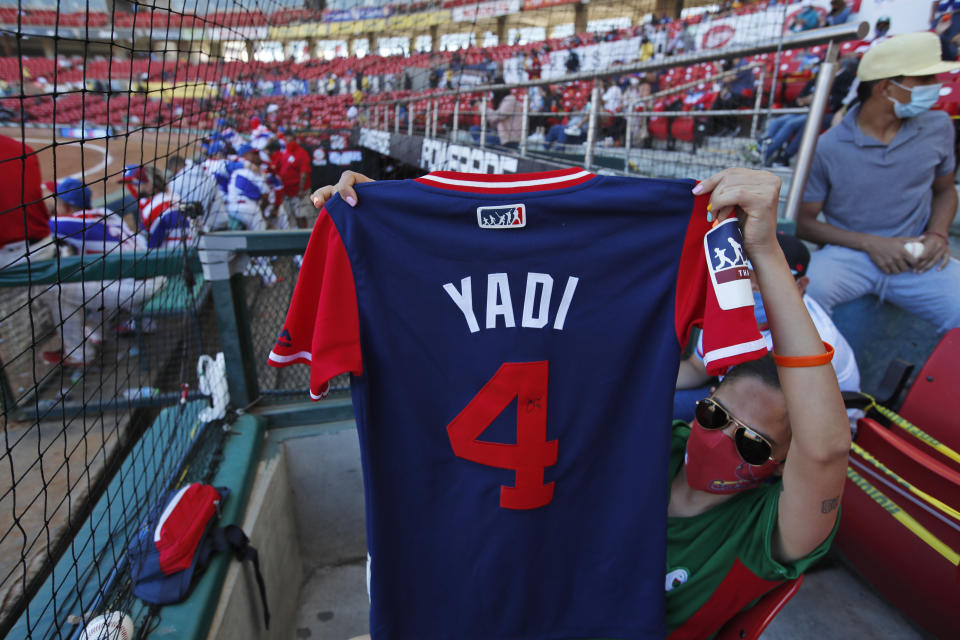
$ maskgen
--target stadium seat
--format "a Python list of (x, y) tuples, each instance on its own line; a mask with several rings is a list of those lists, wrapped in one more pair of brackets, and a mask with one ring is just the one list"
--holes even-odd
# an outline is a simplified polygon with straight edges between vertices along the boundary
[(715, 640), (758, 640), (762, 633), (786, 604), (799, 590), (803, 580), (802, 574), (798, 578), (788, 581), (766, 594), (752, 607), (739, 613), (727, 622), (715, 636)]

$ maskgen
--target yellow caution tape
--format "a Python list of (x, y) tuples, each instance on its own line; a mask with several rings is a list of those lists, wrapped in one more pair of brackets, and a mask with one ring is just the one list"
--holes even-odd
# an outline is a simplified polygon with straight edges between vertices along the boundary
[(851, 449), (865, 460), (902, 486), (928, 503), (957, 520), (960, 521), (960, 512), (931, 495), (915, 487), (886, 466), (861, 447), (855, 443), (851, 443)]
[(848, 466), (847, 477), (879, 505), (912, 533), (940, 554), (956, 567), (960, 563), (960, 555), (937, 537), (891, 500), (850, 467)]
[(960, 453), (958, 453), (948, 446), (940, 442), (894, 412), (874, 402), (872, 406), (867, 408), (872, 408), (908, 433), (926, 444), (943, 455), (960, 464)]

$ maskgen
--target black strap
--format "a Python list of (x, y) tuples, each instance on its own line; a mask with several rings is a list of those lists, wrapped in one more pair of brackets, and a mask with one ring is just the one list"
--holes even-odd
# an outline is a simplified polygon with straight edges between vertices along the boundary
[(212, 544), (215, 551), (223, 551), (230, 550), (236, 559), (242, 561), (248, 560), (252, 563), (255, 573), (264, 612), (265, 628), (269, 629), (270, 616), (267, 601), (264, 581), (260, 570), (257, 550), (249, 544), (249, 538), (238, 525), (230, 525), (217, 528), (211, 535)]

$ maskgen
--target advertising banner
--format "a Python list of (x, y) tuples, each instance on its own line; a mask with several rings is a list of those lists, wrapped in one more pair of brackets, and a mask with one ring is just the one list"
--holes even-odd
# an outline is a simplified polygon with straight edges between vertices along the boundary
[(323, 18), (325, 22), (344, 22), (362, 20), (385, 19), (391, 15), (391, 11), (390, 7), (355, 7), (351, 9), (336, 11), (327, 11)]
[(484, 2), (471, 5), (454, 7), (452, 10), (452, 18), (453, 22), (474, 21), (480, 19), (495, 17), (519, 12), (521, 7), (521, 0), (491, 0), (493, 1)]
[(531, 10), (579, 2), (579, 0), (524, 0), (523, 5), (523, 10)]
[(504, 174), (537, 172), (555, 169), (554, 165), (493, 150), (439, 140), (364, 128), (359, 131), (358, 146), (393, 158), (406, 164), (419, 167), (427, 171), (438, 171), (445, 170), (477, 173)]

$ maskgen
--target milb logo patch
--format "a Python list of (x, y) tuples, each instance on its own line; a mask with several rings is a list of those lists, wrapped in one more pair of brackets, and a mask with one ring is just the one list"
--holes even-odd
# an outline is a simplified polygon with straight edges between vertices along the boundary
[(725, 310), (753, 305), (752, 289), (750, 282), (750, 269), (743, 251), (743, 240), (736, 218), (729, 218), (707, 233), (704, 238), (704, 250), (712, 282), (720, 308)]
[(525, 227), (526, 223), (526, 212), (524, 204), (507, 205), (480, 207), (477, 208), (477, 214), (478, 224), (480, 228), (489, 229), (512, 229)]

